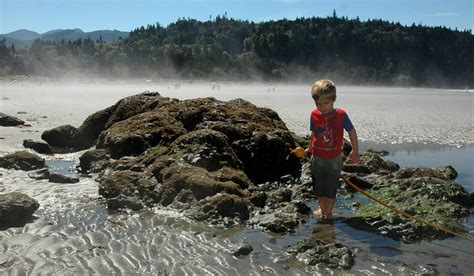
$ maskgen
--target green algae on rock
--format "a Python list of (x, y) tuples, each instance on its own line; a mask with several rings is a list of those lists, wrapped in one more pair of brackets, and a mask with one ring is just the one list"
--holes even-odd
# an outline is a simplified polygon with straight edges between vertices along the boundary
[[(469, 215), (469, 208), (472, 204), (469, 193), (459, 184), (451, 181), (428, 177), (420, 177), (416, 178), (400, 179), (390, 181), (390, 185), (384, 187), (371, 189), (367, 192), (384, 202), (411, 215), (421, 218), (431, 223), (448, 229), (452, 231), (464, 231), (459, 218)], [(422, 239), (430, 239), (443, 238), (450, 235), (404, 217), (385, 207), (379, 204), (373, 203), (370, 204), (361, 204), (357, 209), (355, 217), (348, 219), (348, 223), (355, 228), (376, 232), (408, 243), (418, 241)]]

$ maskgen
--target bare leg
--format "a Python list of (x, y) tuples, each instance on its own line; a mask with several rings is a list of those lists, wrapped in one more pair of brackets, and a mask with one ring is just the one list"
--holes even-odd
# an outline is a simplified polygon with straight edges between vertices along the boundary
[(327, 219), (331, 219), (333, 218), (333, 214), (332, 212), (335, 202), (335, 198), (329, 198), (325, 197), (324, 199), (325, 203), (325, 212), (323, 212), (324, 217)]
[(324, 198), (322, 197), (317, 197), (317, 199), (319, 207), (317, 210), (313, 211), (313, 215), (314, 215), (318, 217), (322, 217), (323, 213), (324, 214), (325, 207), (324, 203), (325, 205)]

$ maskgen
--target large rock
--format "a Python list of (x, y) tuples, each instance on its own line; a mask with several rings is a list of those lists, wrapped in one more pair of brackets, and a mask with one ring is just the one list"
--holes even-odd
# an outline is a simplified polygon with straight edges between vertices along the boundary
[[(125, 155), (139, 155), (147, 149), (158, 145), (168, 147), (179, 137), (190, 131), (196, 131), (200, 129), (209, 129), (217, 131), (225, 135), (228, 143), (243, 165), (243, 170), (251, 180), (258, 183), (277, 179), (283, 175), (288, 174), (299, 175), (300, 163), (295, 158), (285, 159), (289, 149), (296, 146), (293, 134), (289, 131), (275, 112), (264, 108), (259, 108), (252, 104), (243, 100), (238, 100), (223, 102), (210, 98), (179, 101), (159, 97), (155, 100), (160, 103), (159, 108), (130, 116), (121, 115), (121, 122), (116, 117), (105, 125), (106, 130), (102, 131), (97, 140), (97, 148), (107, 149), (115, 159)], [(147, 98), (151, 96), (141, 96)]]
[(88, 147), (95, 141), (98, 148), (108, 150), (114, 159), (129, 155), (136, 156), (153, 147), (158, 146), (168, 147), (179, 137), (187, 133), (202, 129), (209, 129), (217, 131), (225, 135), (228, 143), (242, 164), (244, 171), (251, 180), (257, 183), (277, 179), (283, 175), (288, 174), (299, 175), (300, 163), (293, 157), (288, 160), (284, 160), (290, 149), (297, 145), (295, 135), (288, 130), (276, 112), (266, 108), (260, 108), (244, 100), (240, 99), (225, 102), (210, 98), (196, 99), (181, 101), (160, 96), (158, 93), (143, 93), (138, 95), (125, 98), (113, 106), (98, 112), (88, 117), (84, 123), (77, 130), (74, 135), (73, 143), (77, 149)]
[(69, 125), (64, 125), (57, 127), (50, 130), (47, 130), (42, 133), (41, 138), (46, 141), (49, 145), (55, 147), (68, 148), (73, 146), (73, 135), (75, 134), (76, 130), (77, 129), (73, 126)]
[(18, 118), (11, 116), (5, 114), (0, 112), (0, 126), (7, 126), (5, 127), (12, 126), (17, 126), (24, 125), (25, 122), (22, 120)]
[[(250, 184), (278, 180), (284, 175), (286, 180), (299, 177), (301, 164), (297, 158), (285, 159), (290, 149), (296, 146), (293, 133), (289, 132), (277, 114), (269, 109), (261, 108), (243, 100), (224, 102), (209, 98), (182, 101), (172, 100), (155, 95), (141, 95), (128, 99), (136, 102), (143, 96), (160, 107), (137, 114), (128, 112), (104, 125), (104, 130), (96, 138), (98, 150), (87, 151), (81, 159), (81, 167), (86, 170), (98, 160), (105, 171), (112, 172), (100, 178), (100, 194), (107, 198), (114, 198), (120, 195), (142, 199), (146, 204), (153, 202), (184, 209), (200, 206), (207, 200), (220, 193), (238, 196), (251, 204), (247, 198), (251, 193), (246, 190)], [(153, 176), (156, 180), (153, 186), (143, 189), (139, 187), (139, 180), (150, 180)], [(109, 151), (116, 160), (103, 161)], [(247, 217), (235, 214), (239, 219)]]
[(10, 169), (23, 170), (27, 171), (32, 170), (43, 168), (45, 167), (45, 160), (37, 155), (26, 151), (21, 151), (0, 157), (0, 167)]
[(5, 229), (11, 227), (15, 227), (22, 226), (31, 218), (32, 214), (40, 207), (37, 201), (24, 194), (16, 192), (11, 192), (13, 193), (0, 194), (0, 229)]
[[(121, 208), (125, 206), (135, 209), (156, 204), (173, 207), (185, 211), (187, 215), (196, 219), (216, 220), (220, 217), (229, 223), (246, 221), (249, 217), (250, 208), (260, 208), (268, 203), (282, 207), (290, 203), (292, 191), (287, 190), (280, 193), (270, 193), (268, 199), (257, 192), (252, 194), (249, 188), (273, 181), (294, 182), (300, 175), (301, 161), (293, 156), (286, 160), (289, 151), (305, 141), (289, 131), (277, 113), (267, 108), (261, 108), (241, 99), (224, 102), (211, 98), (180, 100), (163, 97), (156, 93), (144, 93), (122, 99), (114, 105), (91, 115), (74, 133), (72, 145), (78, 150), (95, 145), (96, 149), (87, 152), (80, 158), (83, 171), (99, 171), (99, 193), (107, 199), (110, 208)], [(293, 228), (303, 220), (294, 218), (295, 223), (288, 223), (287, 227)]]

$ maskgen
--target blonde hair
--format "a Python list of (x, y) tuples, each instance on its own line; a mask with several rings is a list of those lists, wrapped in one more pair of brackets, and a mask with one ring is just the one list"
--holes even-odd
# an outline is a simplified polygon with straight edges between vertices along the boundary
[(315, 82), (312, 86), (311, 91), (312, 98), (316, 101), (318, 101), (322, 96), (327, 97), (334, 101), (336, 100), (336, 87), (334, 83), (330, 80), (326, 79), (322, 80), (319, 80)]

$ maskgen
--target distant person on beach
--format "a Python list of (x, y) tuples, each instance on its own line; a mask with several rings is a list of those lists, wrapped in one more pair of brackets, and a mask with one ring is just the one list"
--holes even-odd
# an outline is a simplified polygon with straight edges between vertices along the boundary
[(343, 142), (343, 132), (344, 128), (348, 132), (352, 148), (349, 157), (352, 163), (358, 163), (360, 160), (358, 149), (358, 140), (356, 131), (351, 121), (345, 111), (339, 108), (334, 108), (334, 103), (336, 99), (336, 88), (334, 83), (329, 80), (319, 80), (314, 83), (311, 90), (311, 94), (316, 106), (311, 112), (310, 121), (311, 139), (309, 147), (305, 151), (305, 156), (311, 155), (311, 172), (313, 180), (313, 190), (317, 198), (319, 208), (313, 212), (314, 215), (330, 221), (333, 216), (332, 212), (334, 205), (337, 191), (340, 185), (339, 180), (342, 164), (342, 159), (341, 155)]

